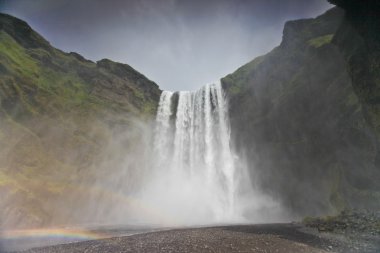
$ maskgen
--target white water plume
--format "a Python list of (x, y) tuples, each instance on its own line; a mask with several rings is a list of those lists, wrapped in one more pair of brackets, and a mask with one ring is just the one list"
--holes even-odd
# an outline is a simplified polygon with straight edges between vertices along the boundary
[(191, 224), (197, 223), (201, 224), (223, 222), (237, 222), (242, 221), (242, 210), (239, 210), (239, 205), (237, 197), (238, 186), (243, 186), (241, 174), (236, 168), (233, 153), (230, 147), (230, 134), (226, 101), (220, 84), (210, 84), (194, 92), (183, 91), (175, 93), (164, 91), (161, 96), (156, 119), (156, 125), (154, 143), (154, 164), (150, 182), (146, 183), (141, 198), (173, 222)]
[[(111, 143), (110, 153), (114, 155), (120, 153), (124, 155), (125, 160), (120, 168), (108, 163), (101, 167), (113, 167), (112, 173), (106, 170), (98, 176), (98, 180), (94, 185), (100, 190), (101, 198), (96, 195), (89, 206), (89, 211), (85, 213), (93, 220), (103, 223), (116, 225), (141, 224), (164, 226), (172, 226), (259, 222), (278, 220), (280, 209), (272, 199), (257, 191), (251, 181), (253, 172), (248, 173), (245, 160), (236, 156), (230, 146), (230, 127), (227, 102), (224, 93), (220, 84), (209, 84), (194, 92), (183, 91), (179, 92), (164, 91), (161, 95), (152, 136), (151, 127), (135, 122), (136, 126), (128, 129), (125, 137), (131, 138), (131, 129), (136, 128), (137, 133), (136, 143), (126, 150), (123, 146), (123, 133), (117, 135), (120, 144)], [(139, 136), (143, 137), (139, 142)]]

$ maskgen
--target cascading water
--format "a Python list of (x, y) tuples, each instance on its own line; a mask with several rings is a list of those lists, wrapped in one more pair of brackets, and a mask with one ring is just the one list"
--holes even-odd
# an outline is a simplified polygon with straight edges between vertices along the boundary
[[(111, 151), (116, 153), (125, 151), (125, 140), (128, 140), (128, 152), (125, 156), (124, 166), (110, 171), (104, 170), (95, 185), (94, 189), (100, 189), (101, 196), (92, 199), (86, 214), (96, 220), (108, 222), (112, 224), (144, 224), (148, 226), (180, 226), (231, 223), (285, 221), (277, 217), (283, 217), (283, 211), (279, 203), (259, 190), (255, 183), (255, 171), (245, 163), (243, 151), (238, 158), (230, 147), (230, 128), (227, 102), (220, 84), (211, 84), (193, 92), (162, 92), (154, 125), (147, 125), (137, 120), (112, 146)], [(103, 167), (111, 167), (108, 163)]]
[[(168, 205), (174, 209), (171, 216), (178, 217), (178, 212), (182, 213), (182, 218), (188, 220), (194, 214), (193, 221), (201, 223), (225, 222), (238, 221), (241, 215), (236, 206), (236, 195), (238, 180), (238, 174), (234, 162), (234, 156), (230, 147), (230, 135), (226, 101), (220, 84), (210, 84), (194, 92), (179, 92), (175, 93), (164, 91), (161, 96), (157, 114), (154, 145), (154, 152), (156, 156), (154, 163), (155, 173), (153, 178), (157, 179), (165, 175), (164, 179), (156, 184), (157, 193), (163, 196), (156, 196), (158, 200), (157, 205), (164, 208)], [(182, 210), (178, 210), (178, 206), (183, 206)]]

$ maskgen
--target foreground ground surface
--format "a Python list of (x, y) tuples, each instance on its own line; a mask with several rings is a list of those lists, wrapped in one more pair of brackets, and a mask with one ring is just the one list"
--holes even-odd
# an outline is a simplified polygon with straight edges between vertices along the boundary
[(154, 232), (150, 232), (142, 234), (67, 244), (46, 247), (27, 250), (22, 252), (35, 253), (55, 253), (92, 252), (96, 253), (101, 252), (139, 252), (143, 253), (166, 252), (290, 252), (294, 253), (301, 252), (315, 253), (320, 252), (380, 252), (380, 240), (376, 237), (361, 237), (353, 238), (325, 233), (321, 233), (298, 224), (269, 224), (265, 225), (242, 225), (218, 227), (178, 229)]

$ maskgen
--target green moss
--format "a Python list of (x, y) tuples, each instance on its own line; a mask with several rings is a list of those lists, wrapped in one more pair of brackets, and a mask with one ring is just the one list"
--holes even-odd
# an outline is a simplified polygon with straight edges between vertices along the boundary
[(306, 225), (309, 225), (315, 222), (315, 218), (310, 216), (307, 216), (303, 218), (302, 223)]
[(85, 102), (89, 102), (89, 96), (85, 85), (76, 77), (70, 74), (66, 75), (47, 69), (42, 71), (41, 75), (38, 82), (39, 87), (52, 94), (60, 102), (62, 106), (70, 107), (71, 106), (80, 105)]
[[(13, 86), (13, 89), (17, 91), (20, 109), (18, 115), (25, 109), (32, 114), (36, 114), (40, 111), (52, 110), (57, 113), (60, 111), (71, 111), (80, 109), (80, 111), (105, 110), (119, 110), (123, 107), (123, 110), (134, 111), (138, 114), (140, 109), (143, 114), (149, 113), (154, 114), (157, 101), (153, 101), (149, 94), (145, 94), (143, 88), (138, 85), (128, 87), (132, 89), (131, 99), (140, 101), (137, 103), (130, 103), (129, 100), (125, 100), (125, 105), (112, 101), (108, 101), (91, 94), (92, 84), (83, 78), (78, 73), (78, 69), (84, 74), (84, 78), (97, 75), (107, 81), (117, 78), (104, 69), (97, 69), (96, 64), (85, 60), (81, 61), (72, 55), (64, 53), (53, 48), (49, 51), (43, 48), (26, 49), (21, 46), (9, 35), (2, 30), (0, 33), (0, 59), (2, 59), (2, 66), (3, 72), (10, 71), (11, 77), (18, 79), (7, 83), (8, 87)], [(134, 108), (134, 104), (141, 104), (140, 108)], [(36, 95), (31, 96), (30, 91), (33, 90)], [(136, 75), (132, 70), (128, 70), (132, 75)], [(24, 90), (27, 85), (29, 90)]]
[(313, 47), (316, 48), (318, 48), (329, 43), (331, 43), (332, 40), (334, 35), (332, 34), (328, 34), (330, 35), (326, 35), (315, 38), (308, 41), (308, 44)]
[(229, 91), (231, 92), (229, 93), (236, 95), (234, 94), (238, 94), (242, 92), (242, 87), (238, 85), (235, 85), (231, 87)]
[(252, 61), (246, 64), (242, 67), (235, 71), (234, 73), (227, 76), (222, 79), (222, 82), (228, 84), (228, 92), (234, 95), (244, 92), (248, 83), (248, 78), (249, 80), (250, 75), (260, 64), (265, 58), (265, 56), (261, 56), (256, 58)]
[[(16, 81), (12, 79), (5, 84), (12, 87), (17, 93), (21, 106), (32, 114), (37, 114), (39, 109), (32, 100), (37, 99), (39, 102), (50, 101), (48, 106), (52, 106), (58, 109), (70, 111), (73, 108), (77, 108), (81, 106), (89, 108), (98, 103), (100, 99), (94, 99), (89, 95), (87, 85), (78, 76), (75, 72), (64, 72), (55, 70), (45, 66), (42, 62), (37, 62), (40, 60), (48, 59), (52, 56), (48, 52), (42, 49), (37, 49), (27, 50), (22, 47), (11, 37), (3, 31), (0, 32), (0, 56), (4, 61), (6, 69), (11, 71), (12, 75), (20, 80)], [(32, 89), (39, 90), (36, 98), (30, 96), (24, 86), (28, 86)], [(66, 57), (60, 61), (65, 61), (68, 57), (61, 53), (59, 56)], [(39, 104), (40, 107), (45, 105)]]
[(151, 115), (156, 113), (156, 105), (155, 103), (147, 102), (149, 103), (144, 103), (144, 106), (142, 112), (143, 110), (143, 114), (147, 115)]
[(133, 89), (133, 93), (134, 97), (138, 98), (142, 100), (146, 99), (145, 98), (144, 94), (141, 90), (135, 89)]
[(37, 76), (34, 75), (39, 71), (36, 62), (26, 53), (25, 49), (20, 46), (13, 38), (3, 31), (0, 31), (0, 55), (3, 60), (8, 66), (6, 66), (7, 69), (20, 74), (26, 77), (28, 77), (33, 79)]

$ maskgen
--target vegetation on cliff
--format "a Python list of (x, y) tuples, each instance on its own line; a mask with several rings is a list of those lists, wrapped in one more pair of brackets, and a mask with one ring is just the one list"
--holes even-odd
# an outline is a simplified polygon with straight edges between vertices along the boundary
[[(90, 184), (102, 166), (100, 162), (105, 160), (104, 156), (109, 155), (109, 142), (116, 133), (127, 132), (128, 136), (120, 136), (120, 145), (131, 153), (138, 152), (136, 143), (142, 138), (143, 132), (136, 125), (136, 121), (149, 121), (155, 114), (160, 94), (158, 86), (128, 65), (113, 62), (105, 59), (95, 63), (85, 59), (77, 53), (66, 53), (54, 48), (22, 20), (0, 13), (0, 191), (2, 198), (0, 205), (0, 217), (5, 218), (2, 222), (4, 226), (39, 226), (66, 221), (67, 217), (73, 216), (69, 208), (62, 208), (62, 203), (71, 203), (75, 209), (75, 201), (82, 201), (90, 196), (88, 188), (79, 189), (79, 185)], [(111, 166), (120, 166), (123, 156), (113, 157), (114, 164), (103, 165), (103, 170)]]
[[(346, 28), (350, 14), (337, 7), (314, 19), (291, 21), (285, 24), (282, 44), (266, 55), (256, 59), (221, 80), (229, 98), (231, 127), (235, 147), (238, 151), (241, 159), (248, 160), (253, 181), (264, 190), (283, 203), (291, 213), (301, 215), (318, 215), (340, 211), (346, 208), (379, 208), (380, 198), (380, 174), (378, 161), (379, 143), (376, 124), (380, 118), (374, 106), (376, 99), (364, 98), (363, 91), (371, 97), (376, 97), (378, 67), (377, 60), (379, 51), (373, 38), (370, 49), (353, 51), (370, 53), (370, 57), (358, 57), (356, 64), (347, 56), (347, 52), (363, 44), (359, 43), (362, 38), (358, 33)], [(351, 43), (345, 51), (340, 45), (342, 40)], [(366, 27), (375, 27), (363, 21), (360, 31), (365, 31)], [(379, 33), (372, 30), (365, 35), (377, 37)], [(370, 100), (372, 110), (366, 109)], [(362, 87), (362, 92), (356, 87)]]

